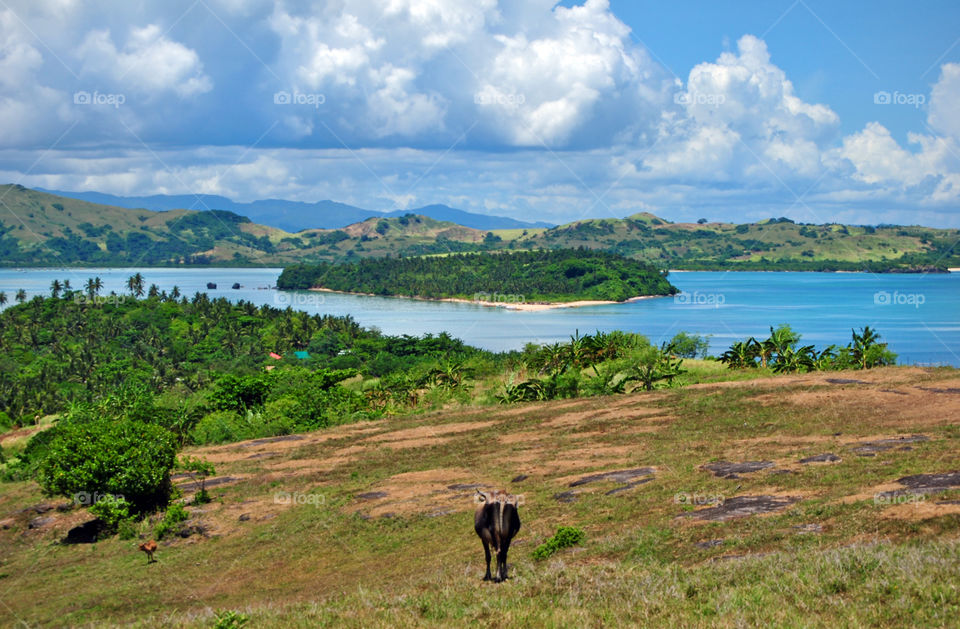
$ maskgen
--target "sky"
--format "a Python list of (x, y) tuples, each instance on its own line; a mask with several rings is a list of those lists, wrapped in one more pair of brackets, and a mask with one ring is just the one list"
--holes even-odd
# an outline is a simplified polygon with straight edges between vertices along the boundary
[(114, 2), (67, 0), (1, 0), (0, 5), (0, 181), (58, 190), (95, 191), (124, 195), (215, 193), (241, 201), (271, 198), (311, 201), (329, 199), (384, 211), (441, 203), (480, 213), (558, 222), (651, 212), (672, 221), (711, 220), (741, 221), (783, 216), (802, 222), (889, 223), (960, 227), (960, 2), (832, 1), (801, 0), (652, 2), (645, 0), (333, 0), (325, 1), (225, 0)]

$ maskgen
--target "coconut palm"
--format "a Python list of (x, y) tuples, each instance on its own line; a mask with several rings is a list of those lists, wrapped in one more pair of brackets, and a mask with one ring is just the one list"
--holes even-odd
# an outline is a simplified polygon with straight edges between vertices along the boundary
[(8, 299), (6, 293), (2, 291), (0, 291), (0, 307), (1, 307), (6, 304)]
[(139, 298), (144, 295), (144, 279), (141, 273), (137, 272), (136, 274), (127, 279), (127, 286), (133, 296)]
[(55, 279), (52, 282), (50, 287), (51, 291), (51, 296), (54, 298), (58, 298), (63, 287), (59, 280)]
[(26, 299), (26, 291), (23, 289), (18, 289), (15, 295), (15, 299), (17, 303), (22, 304)]

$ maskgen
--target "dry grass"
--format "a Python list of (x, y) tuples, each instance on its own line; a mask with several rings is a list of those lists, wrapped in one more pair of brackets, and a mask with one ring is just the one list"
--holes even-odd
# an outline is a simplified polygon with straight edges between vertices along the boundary
[[(257, 626), (459, 625), (476, 620), (488, 625), (604, 626), (611, 624), (704, 625), (787, 624), (881, 625), (909, 620), (915, 625), (942, 626), (960, 604), (955, 576), (960, 567), (960, 506), (939, 503), (960, 498), (960, 488), (926, 496), (917, 504), (877, 503), (875, 493), (903, 488), (895, 480), (909, 474), (953, 471), (960, 459), (960, 394), (936, 392), (958, 386), (956, 369), (891, 368), (866, 372), (777, 377), (622, 396), (428, 414), (332, 428), (297, 440), (198, 448), (188, 453), (217, 462), (217, 474), (242, 477), (241, 481), (211, 489), (215, 501), (192, 514), (210, 527), (211, 537), (162, 542), (157, 564), (147, 566), (134, 541), (107, 540), (91, 546), (55, 544), (85, 513), (48, 511), (53, 522), (32, 530), (22, 509), (44, 501), (33, 483), (0, 485), (0, 520), (15, 520), (0, 536), (0, 626), (140, 622), (147, 626), (208, 626), (216, 608), (248, 610)], [(523, 527), (511, 551), (512, 580), (500, 586), (482, 584), (482, 550), (472, 530), (472, 485), (502, 488), (524, 495)], [(743, 495), (795, 496), (802, 499), (778, 512), (717, 522), (694, 522), (680, 515)], [(587, 533), (586, 543), (540, 564), (529, 553), (560, 525), (581, 526)], [(570, 488), (584, 474), (636, 467), (655, 467), (653, 480), (611, 495), (622, 484), (607, 480)], [(920, 432), (930, 440), (864, 457), (852, 451), (861, 442)], [(700, 468), (706, 462), (774, 461), (773, 468), (721, 479)], [(799, 464), (799, 458), (829, 452), (842, 457), (835, 463)], [(865, 384), (831, 384), (827, 378), (861, 379)], [(574, 502), (558, 502), (555, 494), (575, 490)], [(894, 387), (907, 395), (882, 393)]]

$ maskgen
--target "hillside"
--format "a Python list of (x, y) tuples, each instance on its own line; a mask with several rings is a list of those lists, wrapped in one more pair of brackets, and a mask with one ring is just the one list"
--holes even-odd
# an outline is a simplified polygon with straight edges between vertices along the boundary
[(156, 211), (164, 211), (183, 208), (201, 210), (209, 209), (230, 211), (248, 217), (252, 221), (290, 232), (319, 228), (334, 229), (371, 218), (399, 217), (408, 214), (416, 214), (442, 221), (448, 221), (476, 229), (498, 229), (548, 227), (553, 225), (541, 221), (527, 222), (506, 217), (473, 213), (440, 204), (434, 204), (412, 209), (380, 212), (329, 200), (310, 203), (277, 199), (267, 199), (248, 202), (237, 202), (219, 195), (172, 195), (122, 196), (93, 192), (65, 192), (38, 188), (39, 191), (69, 198), (133, 209), (148, 209)]
[(355, 255), (384, 255), (398, 251), (433, 253), (481, 249), (485, 233), (451, 223), (411, 215), (394, 218), (369, 219), (349, 226), (343, 230), (308, 230), (296, 234), (254, 223), (249, 218), (226, 211), (173, 210), (158, 212), (96, 204), (8, 185), (0, 187), (4, 208), (0, 215), (0, 264), (7, 266), (51, 266), (219, 264), (278, 266), (304, 260), (342, 259)]
[[(8, 483), (0, 497), (0, 580), (4, 589), (0, 625), (64, 625), (131, 623), (146, 627), (210, 627), (218, 610), (236, 610), (252, 617), (250, 626), (441, 626), (479, 624), (498, 626), (948, 626), (955, 622), (960, 595), (955, 577), (960, 569), (960, 486), (957, 417), (960, 377), (954, 369), (885, 368), (846, 374), (802, 374), (616, 396), (499, 407), (448, 410), (334, 427), (324, 431), (187, 450), (216, 464), (216, 477), (207, 480), (214, 502), (190, 507), (185, 535), (161, 541), (156, 563), (148, 565), (135, 540), (113, 538), (93, 544), (55, 544), (89, 517), (84, 510), (42, 496), (32, 482)], [(510, 550), (510, 579), (504, 584), (483, 583), (483, 550), (473, 530), (473, 494), (476, 488), (503, 487), (522, 496), (521, 529)], [(530, 553), (561, 525), (582, 528), (584, 543), (537, 562)], [(178, 479), (188, 500), (196, 490), (187, 479)]]
[(693, 270), (733, 269), (738, 270), (926, 270), (960, 266), (960, 251), (956, 250), (960, 230), (893, 226), (802, 225), (785, 219), (772, 219), (757, 223), (670, 223), (645, 212), (622, 219), (597, 219), (581, 221), (521, 236), (514, 241), (518, 247), (568, 248), (581, 246), (606, 250), (651, 261), (671, 268)]
[(667, 268), (698, 270), (942, 271), (960, 265), (960, 230), (893, 226), (800, 225), (782, 218), (747, 224), (717, 223), (670, 223), (647, 212), (622, 219), (591, 219), (551, 228), (478, 229), (414, 214), (392, 217), (371, 217), (339, 229), (309, 229), (292, 233), (253, 222), (247, 217), (224, 211), (171, 210), (162, 212), (122, 208), (66, 198), (11, 185), (0, 187), (4, 208), (0, 215), (0, 264), (7, 266), (232, 264), (237, 265), (280, 266), (298, 262), (342, 261), (360, 257), (413, 256), (479, 251), (588, 248), (619, 254)]

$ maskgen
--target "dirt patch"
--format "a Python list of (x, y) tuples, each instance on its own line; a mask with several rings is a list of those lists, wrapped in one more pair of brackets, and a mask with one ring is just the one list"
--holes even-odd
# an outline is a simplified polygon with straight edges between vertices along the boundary
[(871, 384), (866, 381), (862, 380), (847, 378), (826, 378), (825, 382), (832, 384)]
[(205, 479), (202, 484), (200, 481), (190, 481), (176, 484), (176, 486), (184, 492), (193, 492), (199, 490), (202, 485), (207, 490), (220, 486), (235, 483), (244, 479), (244, 477), (234, 476), (223, 476)]
[(914, 501), (895, 505), (883, 511), (881, 518), (917, 522), (945, 516), (952, 516), (960, 518), (960, 501), (954, 502), (942, 502), (938, 503), (925, 501)]
[(799, 497), (787, 496), (755, 495), (757, 496), (739, 496), (725, 500), (722, 504), (688, 513), (681, 514), (682, 517), (689, 517), (702, 521), (725, 521), (731, 519), (780, 511), (799, 501)]
[(485, 422), (466, 422), (446, 424), (431, 426), (422, 426), (383, 433), (361, 440), (365, 443), (406, 442), (410, 442), (435, 440), (439, 437), (488, 428), (497, 424), (497, 421), (487, 421)]
[(465, 468), (444, 468), (398, 474), (375, 484), (367, 491), (357, 495), (355, 504), (348, 506), (346, 510), (367, 517), (393, 517), (405, 515), (431, 515), (438, 516), (445, 512), (451, 513), (472, 510), (475, 506), (473, 498), (476, 488), (490, 488), (487, 484), (477, 483), (473, 472)]
[(305, 436), (297, 434), (290, 435), (286, 435), (268, 438), (258, 439), (241, 443), (238, 447), (243, 448), (253, 447), (265, 444), (295, 441), (301, 441), (305, 440)]
[(725, 461), (719, 461), (702, 465), (700, 468), (712, 472), (715, 476), (723, 478), (734, 479), (739, 478), (740, 474), (752, 473), (775, 466), (774, 462), (770, 461), (751, 461), (736, 463)]

